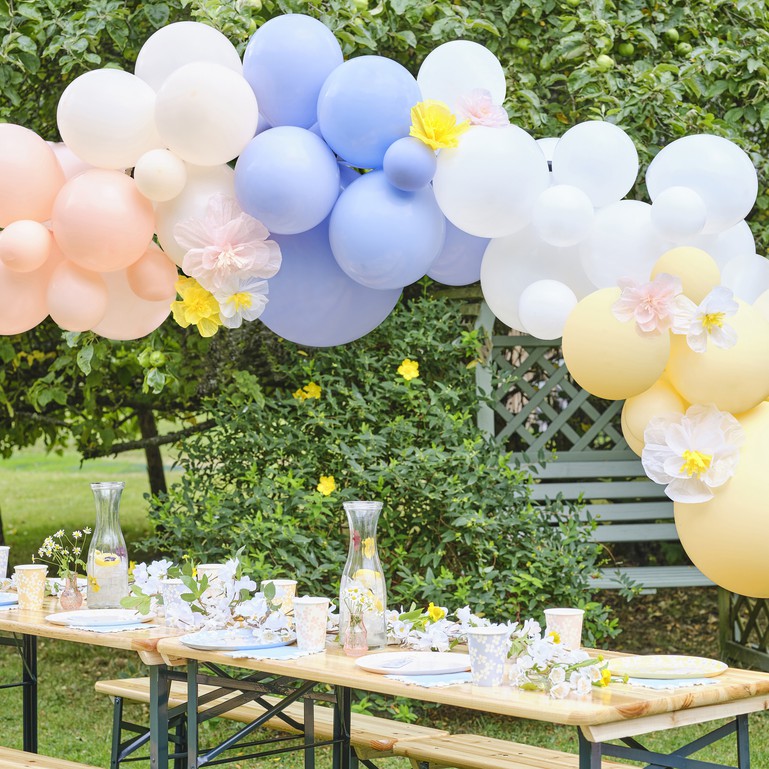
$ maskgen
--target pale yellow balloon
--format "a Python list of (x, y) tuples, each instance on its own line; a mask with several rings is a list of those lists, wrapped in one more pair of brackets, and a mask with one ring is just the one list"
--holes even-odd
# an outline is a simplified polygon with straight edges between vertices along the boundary
[(695, 504), (674, 503), (675, 525), (684, 548), (694, 564), (715, 583), (735, 593), (758, 598), (769, 598), (769, 568), (767, 564), (767, 542), (769, 538), (769, 516), (766, 509), (766, 458), (769, 454), (769, 404), (764, 402), (739, 419), (746, 435), (734, 476), (722, 487), (716, 489), (714, 498), (707, 502)]
[(651, 273), (652, 279), (663, 272), (680, 278), (684, 294), (698, 305), (711, 290), (720, 284), (721, 280), (720, 270), (715, 260), (706, 252), (697, 248), (686, 246), (682, 246), (670, 250), (664, 253), (655, 264)]
[(765, 319), (769, 321), (769, 290), (765, 291), (756, 298), (753, 303), (753, 307), (758, 310)]
[(643, 336), (637, 331), (635, 321), (621, 322), (612, 314), (612, 306), (620, 296), (620, 288), (605, 288), (594, 292), (580, 301), (568, 317), (563, 332), (563, 352), (567, 368), (579, 385), (598, 397), (615, 400), (624, 399), (641, 393), (650, 388), (663, 372), (668, 360), (670, 348), (669, 334), (665, 333), (655, 336)]
[(628, 428), (625, 416), (624, 407), (621, 413), (621, 422), (620, 420), (622, 434), (628, 445), (631, 450), (640, 457), (644, 447), (644, 442), (639, 440)]
[[(622, 428), (624, 436), (633, 451), (640, 455), (645, 444), (644, 433), (649, 421), (654, 417), (669, 414), (683, 414), (689, 406), (680, 395), (671, 385), (664, 375), (647, 390), (640, 394), (626, 400), (622, 412)], [(629, 433), (633, 441), (627, 439)]]
[(769, 396), (769, 322), (751, 305), (738, 301), (739, 308), (736, 314), (725, 320), (737, 333), (736, 345), (728, 349), (717, 348), (710, 340), (705, 353), (694, 352), (688, 345), (684, 335), (674, 335), (667, 373), (673, 386), (688, 403), (714, 404), (722, 410), (737, 414), (750, 410)]

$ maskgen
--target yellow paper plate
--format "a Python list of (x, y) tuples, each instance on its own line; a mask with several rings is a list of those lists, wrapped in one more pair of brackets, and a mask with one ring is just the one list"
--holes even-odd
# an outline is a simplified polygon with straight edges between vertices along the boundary
[(647, 655), (613, 659), (609, 661), (609, 667), (613, 675), (626, 675), (633, 678), (654, 679), (667, 679), (714, 677), (724, 672), (729, 667), (724, 663), (718, 660), (698, 657), (677, 655)]

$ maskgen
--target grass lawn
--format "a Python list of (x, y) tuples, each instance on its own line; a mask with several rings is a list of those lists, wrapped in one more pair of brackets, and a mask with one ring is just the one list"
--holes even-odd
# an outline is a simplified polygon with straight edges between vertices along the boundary
[[(131, 557), (145, 557), (131, 546), (148, 531), (147, 508), (143, 495), (148, 489), (142, 454), (138, 452), (112, 459), (94, 460), (81, 466), (75, 452), (49, 456), (32, 448), (0, 462), (0, 501), (12, 563), (27, 562), (45, 536), (59, 528), (71, 529), (94, 523), (94, 507), (89, 482), (105, 480), (122, 480), (127, 483), (121, 506), (121, 519)], [(144, 670), (134, 654), (41, 639), (39, 647), (40, 707), (40, 752), (105, 767), (109, 765), (111, 703), (92, 689), (97, 679), (144, 675)], [(420, 722), (459, 733), (473, 732), (576, 752), (577, 744), (575, 729), (528, 721), (488, 717), (474, 712), (443, 708), (420, 714)], [(21, 748), (21, 697), (19, 689), (0, 690), (0, 744)], [(752, 759), (754, 767), (769, 767), (769, 716), (764, 713), (751, 716)], [(648, 744), (665, 752), (706, 732), (712, 725), (658, 733), (648, 738)], [(639, 648), (631, 634), (620, 638), (619, 645), (637, 651), (682, 651), (673, 632), (655, 636), (654, 647)], [(20, 660), (14, 651), (0, 646), (0, 685), (19, 679)], [(700, 759), (732, 765), (736, 764), (736, 751), (731, 740), (697, 754)], [(638, 607), (645, 615), (637, 621), (649, 625), (660, 622), (655, 611), (666, 599), (647, 595)], [(268, 758), (259, 765), (295, 769), (303, 766), (301, 754)], [(402, 759), (384, 759), (376, 763), (384, 769), (407, 768), (409, 763)], [(686, 610), (667, 604), (665, 614), (680, 619), (677, 625), (686, 624)], [(133, 705), (126, 715), (146, 724), (147, 708)], [(685, 648), (687, 653), (713, 654), (712, 646)], [(319, 769), (328, 769), (331, 765), (328, 756), (319, 762)], [(254, 765), (258, 762), (239, 762), (235, 766)], [(227, 726), (218, 726), (217, 733), (224, 734)]]

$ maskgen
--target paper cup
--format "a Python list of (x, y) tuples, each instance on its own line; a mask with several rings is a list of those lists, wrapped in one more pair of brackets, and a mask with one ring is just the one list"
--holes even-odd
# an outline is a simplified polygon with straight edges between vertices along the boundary
[(503, 682), (509, 646), (509, 630), (505, 627), (478, 627), (468, 629), (467, 634), (473, 685), (482, 686), (497, 686)]
[(196, 567), (197, 575), (197, 579), (201, 580), (205, 575), (208, 579), (208, 588), (204, 593), (204, 597), (209, 598), (214, 597), (221, 594), (222, 590), (222, 585), (220, 575), (225, 566), (224, 564), (201, 564)]
[(329, 605), (329, 598), (304, 596), (293, 598), (293, 607), (297, 645), (300, 650), (312, 652), (319, 652), (325, 650), (326, 640), (327, 616)]
[(8, 560), (9, 556), (10, 546), (0, 546), (0, 581), (6, 579), (7, 575)]
[(275, 586), (275, 595), (271, 603), (279, 605), (280, 609), (283, 613), (288, 613), (292, 610), (293, 602), (296, 593), (297, 581), (288, 579), (269, 579), (261, 581), (261, 589), (263, 593), (266, 586), (271, 583)]
[(15, 567), (14, 578), (18, 596), (18, 608), (24, 610), (42, 610), (44, 602), (47, 571), (48, 567), (44, 565), (34, 564), (30, 565), (19, 565)]
[(170, 608), (175, 607), (181, 607), (187, 604), (180, 596), (184, 593), (189, 592), (187, 587), (184, 584), (181, 579), (175, 578), (165, 578), (160, 581), (161, 594), (166, 611)]
[(557, 633), (561, 644), (568, 649), (575, 650), (579, 649), (581, 645), (581, 639), (584, 610), (575, 608), (551, 608), (544, 611), (546, 622), (546, 634)]

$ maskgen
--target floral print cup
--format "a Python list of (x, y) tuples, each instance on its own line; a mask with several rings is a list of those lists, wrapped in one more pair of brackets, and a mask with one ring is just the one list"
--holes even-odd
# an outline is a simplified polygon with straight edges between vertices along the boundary
[(201, 581), (204, 576), (208, 578), (208, 587), (204, 594), (207, 598), (219, 595), (222, 591), (221, 573), (225, 566), (224, 564), (201, 564), (196, 567), (197, 579)]
[(552, 608), (545, 610), (546, 626), (546, 635), (554, 633), (564, 647), (573, 650), (578, 650), (581, 645), (581, 639), (584, 610), (575, 608)]
[(0, 546), (0, 582), (7, 578), (7, 570), (10, 546)]
[(19, 565), (15, 567), (14, 579), (18, 595), (18, 608), (24, 610), (42, 610), (44, 601), (47, 570), (47, 566), (43, 565), (34, 564), (30, 565)]
[(179, 608), (188, 605), (180, 596), (189, 591), (180, 578), (163, 578), (160, 583), (160, 591), (167, 616), (169, 609)]
[(483, 627), (468, 628), (467, 632), (472, 678), (472, 684), (480, 686), (497, 686), (503, 682), (509, 646), (509, 628), (502, 626), (487, 626)]
[(293, 598), (293, 607), (297, 642), (297, 646), (301, 651), (318, 652), (325, 650), (326, 640), (327, 617), (329, 605), (329, 598), (304, 596)]
[(297, 581), (288, 579), (270, 579), (261, 581), (261, 590), (264, 591), (266, 585), (272, 583), (275, 588), (275, 595), (272, 601), (273, 605), (279, 606), (281, 611), (286, 614), (292, 610), (293, 602), (296, 593)]

